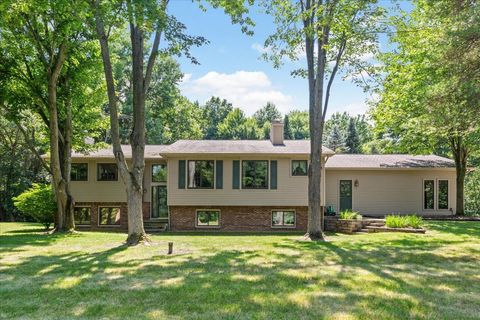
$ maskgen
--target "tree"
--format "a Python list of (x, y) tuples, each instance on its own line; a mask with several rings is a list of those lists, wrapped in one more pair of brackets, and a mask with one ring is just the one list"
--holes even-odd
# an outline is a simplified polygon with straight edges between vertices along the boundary
[[(144, 155), (145, 149), (145, 111), (146, 97), (151, 84), (153, 70), (159, 53), (161, 38), (165, 43), (162, 47), (162, 52), (168, 55), (184, 55), (193, 63), (199, 63), (190, 53), (191, 46), (200, 46), (207, 42), (205, 38), (197, 36), (190, 36), (185, 33), (186, 26), (167, 12), (168, 0), (149, 0), (109, 1), (91, 0), (91, 6), (94, 18), (96, 34), (100, 44), (104, 69), (109, 104), (111, 132), (113, 149), (119, 171), (126, 188), (128, 212), (128, 233), (127, 244), (134, 245), (144, 241), (148, 241), (143, 225), (142, 209), (143, 189), (143, 178), (145, 163)], [(131, 69), (132, 97), (132, 119), (133, 127), (130, 138), (130, 143), (132, 150), (132, 158), (131, 165), (127, 164), (121, 145), (119, 128), (118, 105), (118, 100), (112, 68), (112, 61), (110, 52), (109, 37), (111, 28), (121, 28), (128, 24), (130, 35), (130, 45), (132, 54)], [(253, 21), (243, 16), (249, 12), (243, 0), (228, 1), (224, 0), (208, 0), (215, 9), (221, 7), (231, 17), (232, 23), (238, 23), (242, 25), (242, 31), (249, 32), (248, 27), (253, 25)], [(145, 40), (153, 38), (153, 42), (149, 55), (145, 51)]]
[[(8, 118), (18, 126), (26, 141), (30, 141), (25, 125), (32, 121), (31, 112), (35, 112), (44, 124), (49, 141), (49, 165), (42, 162), (51, 174), (53, 188), (57, 205), (57, 213), (55, 217), (55, 227), (57, 231), (70, 231), (74, 229), (73, 209), (74, 201), (70, 192), (70, 156), (73, 145), (84, 146), (83, 140), (89, 128), (102, 126), (97, 123), (91, 127), (92, 123), (99, 118), (101, 101), (98, 93), (104, 88), (98, 83), (99, 78), (95, 72), (98, 65), (96, 46), (90, 41), (85, 22), (87, 15), (82, 2), (73, 4), (69, 1), (33, 1), (27, 0), (20, 3), (16, 1), (3, 1), (0, 5), (2, 16), (0, 20), (0, 82), (0, 105)], [(80, 122), (83, 130), (75, 131)], [(39, 156), (39, 151), (31, 149)]]
[(345, 141), (345, 145), (347, 149), (347, 153), (356, 154), (361, 152), (361, 145), (359, 136), (356, 127), (355, 120), (352, 118), (350, 118), (348, 127), (347, 131), (347, 135)]
[(327, 144), (326, 142), (327, 147), (334, 151), (335, 152), (343, 152), (345, 148), (345, 140), (341, 133), (339, 128), (338, 126), (334, 126), (330, 133), (330, 134), (327, 138)]
[(295, 110), (288, 114), (291, 131), (292, 137), (294, 140), (298, 140), (309, 139), (310, 135), (309, 130), (309, 116), (308, 112)]
[(270, 124), (273, 120), (277, 120), (281, 119), (282, 115), (281, 114), (273, 103), (269, 102), (265, 105), (265, 106), (258, 110), (254, 113), (253, 117), (256, 121), (258, 127), (264, 127), (265, 123), (269, 122)]
[(287, 140), (293, 139), (292, 138), (292, 131), (290, 126), (290, 122), (288, 114), (284, 116), (284, 139)]
[(205, 104), (202, 108), (203, 110), (203, 116), (205, 120), (205, 126), (204, 139), (218, 139), (218, 128), (219, 124), (223, 122), (227, 116), (233, 109), (233, 105), (224, 99), (220, 99), (219, 97), (211, 97)]
[[(357, 69), (362, 66), (362, 56), (376, 51), (377, 36), (375, 32), (377, 25), (377, 18), (381, 17), (384, 11), (376, 5), (374, 0), (348, 0), (344, 1), (302, 0), (298, 1), (288, 0), (264, 1), (267, 12), (272, 15), (276, 25), (276, 31), (265, 42), (265, 47), (270, 49), (263, 56), (273, 61), (275, 67), (280, 66), (284, 58), (297, 59), (300, 50), (305, 52), (307, 68), (294, 71), (294, 75), (306, 76), (308, 80), (309, 96), (310, 163), (309, 167), (308, 202), (309, 211), (308, 218), (307, 237), (314, 240), (323, 239), (323, 209), (321, 205), (321, 170), (323, 158), (322, 153), (322, 142), (325, 119), (330, 97), (331, 86), (339, 69), (349, 66)], [(332, 62), (333, 68), (328, 67), (328, 62)]]
[(407, 152), (422, 153), (444, 151), (446, 145), (455, 161), (456, 169), (456, 214), (464, 215), (464, 186), (468, 158), (479, 149), (478, 141), (480, 132), (478, 121), (480, 114), (480, 58), (480, 41), (478, 5), (472, 1), (415, 1), (415, 7), (411, 13), (402, 15), (395, 22), (396, 31), (390, 39), (397, 44), (398, 50), (383, 56), (385, 67), (377, 92), (381, 96), (371, 112), (378, 131), (391, 132), (399, 138), (398, 146)]

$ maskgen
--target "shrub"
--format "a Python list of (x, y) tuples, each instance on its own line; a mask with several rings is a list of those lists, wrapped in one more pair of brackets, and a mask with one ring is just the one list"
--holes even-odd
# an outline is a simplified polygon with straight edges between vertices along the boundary
[(465, 214), (474, 216), (476, 215), (480, 215), (480, 170), (473, 170), (466, 175), (465, 184)]
[(417, 229), (421, 228), (421, 227), (423, 223), (423, 219), (420, 217), (416, 215), (387, 215), (385, 221), (386, 226), (392, 228), (412, 228)]
[(362, 216), (357, 212), (355, 212), (351, 210), (345, 210), (341, 212), (340, 213), (340, 219), (345, 220), (357, 219), (358, 220), (362, 219)]
[(42, 223), (48, 231), (50, 226), (54, 221), (54, 216), (57, 208), (52, 189), (50, 185), (33, 184), (32, 187), (13, 199), (14, 200), (14, 204), (17, 209), (30, 216), (36, 221)]

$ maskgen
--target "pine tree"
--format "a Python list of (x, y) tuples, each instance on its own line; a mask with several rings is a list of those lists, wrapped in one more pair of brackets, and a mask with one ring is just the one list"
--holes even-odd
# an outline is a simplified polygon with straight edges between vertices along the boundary
[(285, 115), (284, 120), (284, 139), (287, 140), (293, 139), (292, 138), (292, 133), (290, 125), (290, 123), (288, 115)]
[(327, 140), (327, 147), (334, 151), (335, 152), (341, 152), (343, 151), (345, 146), (344, 139), (340, 131), (339, 127), (336, 124), (332, 129), (332, 130)]
[(352, 117), (350, 119), (347, 131), (347, 135), (345, 143), (347, 153), (353, 154), (357, 154), (360, 153), (360, 145), (361, 145), (358, 133), (356, 127), (355, 121)]

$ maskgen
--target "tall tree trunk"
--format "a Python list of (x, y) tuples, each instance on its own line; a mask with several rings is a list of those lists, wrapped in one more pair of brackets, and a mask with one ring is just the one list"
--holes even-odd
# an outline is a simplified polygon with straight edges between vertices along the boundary
[[(72, 114), (72, 110), (71, 97), (69, 93), (65, 101), (66, 115), (65, 124), (63, 138), (64, 136), (64, 140), (62, 154), (62, 173), (64, 178), (65, 184), (65, 191), (67, 198), (64, 211), (65, 213), (65, 230), (75, 230), (74, 213), (74, 200), (71, 192), (70, 185), (71, 161), (72, 141), (73, 137)], [(68, 93), (68, 82), (64, 81), (65, 89)]]
[(468, 151), (465, 146), (463, 142), (463, 137), (459, 136), (450, 138), (450, 142), (455, 163), (456, 169), (456, 215), (465, 215), (464, 206), (464, 192), (465, 178), (467, 170), (467, 163)]
[[(309, 120), (310, 142), (310, 163), (308, 173), (308, 220), (306, 237), (312, 240), (324, 240), (322, 229), (323, 225), (323, 213), (321, 205), (321, 188), (322, 150), (323, 120), (322, 111), (324, 76), (325, 69), (324, 58), (325, 50), (323, 49), (324, 39), (317, 39), (317, 61), (315, 69), (314, 53), (315, 37), (314, 32), (306, 34), (305, 41), (305, 47), (307, 59), (307, 65), (309, 92)], [(314, 28), (313, 21), (322, 17), (315, 17), (315, 10), (312, 10), (308, 17), (304, 18), (304, 27), (307, 29)], [(304, 10), (309, 13), (313, 4), (308, 0)]]
[(131, 22), (130, 27), (132, 50), (132, 70), (133, 100), (133, 128), (130, 140), (132, 151), (132, 166), (130, 183), (127, 185), (129, 234), (126, 242), (130, 244), (135, 244), (146, 239), (143, 223), (143, 180), (145, 164), (144, 156), (145, 144), (145, 94), (143, 73), (144, 67), (143, 68), (144, 55), (143, 48), (144, 38), (142, 30)]
[[(143, 88), (143, 36), (136, 33), (137, 29), (131, 29), (132, 50), (133, 64), (133, 73), (132, 77), (134, 100), (134, 126), (131, 138), (132, 154), (132, 170), (129, 169), (121, 146), (119, 128), (117, 100), (110, 55), (108, 41), (102, 16), (99, 0), (92, 1), (94, 13), (97, 36), (100, 44), (106, 82), (109, 105), (111, 131), (113, 150), (120, 174), (125, 185), (127, 197), (128, 217), (128, 230), (127, 245), (134, 245), (144, 241), (149, 241), (144, 229), (143, 222), (143, 190), (144, 156), (145, 141), (144, 116), (144, 100), (139, 92), (145, 94)], [(142, 44), (137, 43), (141, 40)], [(138, 80), (140, 76), (141, 81)]]
[(55, 199), (57, 203), (57, 213), (55, 219), (55, 227), (56, 231), (70, 231), (66, 224), (66, 211), (68, 199), (67, 190), (67, 186), (62, 173), (61, 152), (59, 142), (60, 138), (58, 117), (57, 94), (57, 89), (58, 81), (62, 67), (66, 57), (66, 46), (62, 43), (59, 48), (59, 50), (54, 62), (50, 70), (48, 78), (48, 105), (50, 129), (50, 157), (53, 189), (55, 193)]

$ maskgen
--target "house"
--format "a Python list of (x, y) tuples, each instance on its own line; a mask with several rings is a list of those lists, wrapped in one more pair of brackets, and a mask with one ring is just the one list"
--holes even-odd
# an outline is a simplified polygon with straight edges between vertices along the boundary
[[(166, 224), (172, 231), (202, 230), (245, 231), (306, 230), (307, 224), (308, 177), (307, 172), (310, 144), (309, 140), (283, 140), (283, 123), (275, 122), (271, 128), (270, 140), (257, 141), (243, 140), (228, 141), (212, 140), (182, 140), (169, 145), (147, 145), (145, 153), (144, 200), (143, 212), (145, 223)], [(324, 146), (323, 150), (322, 197), (323, 205), (336, 212), (351, 209), (369, 216), (382, 216), (391, 213), (429, 215), (449, 215), (455, 212), (455, 168), (452, 160), (432, 155), (423, 156), (401, 155), (358, 155), (336, 154)], [(75, 214), (77, 226), (93, 229), (127, 229), (126, 195), (123, 183), (120, 178), (111, 149), (104, 149), (86, 154), (73, 153), (72, 158), (71, 188), (76, 203)], [(130, 146), (123, 146), (126, 158), (131, 158)]]

